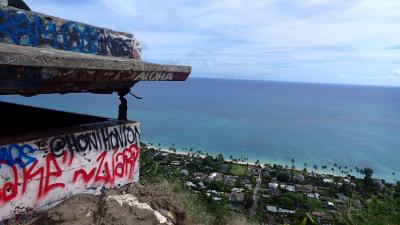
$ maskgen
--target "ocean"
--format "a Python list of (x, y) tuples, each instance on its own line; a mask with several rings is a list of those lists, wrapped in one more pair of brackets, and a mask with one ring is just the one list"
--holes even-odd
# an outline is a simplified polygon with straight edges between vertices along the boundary
[[(390, 87), (319, 84), (198, 78), (191, 78), (185, 82), (141, 82), (134, 87), (133, 92), (144, 99), (140, 100), (129, 96), (129, 119), (141, 122), (142, 140), (166, 147), (174, 146), (179, 150), (190, 148), (215, 155), (221, 153), (227, 158), (232, 155), (235, 159), (242, 156), (253, 162), (257, 160), (263, 162), (290, 165), (293, 157), (297, 168), (303, 168), (306, 163), (309, 170), (316, 164), (320, 172), (329, 172), (340, 175), (339, 170), (352, 170), (356, 176), (355, 167), (371, 167), (374, 171), (374, 176), (392, 182), (400, 177), (400, 88)], [(0, 96), (0, 101), (5, 101), (81, 113), (110, 117), (117, 117), (119, 100), (117, 95), (76, 94), (37, 95), (29, 98), (18, 96)], [(328, 166), (327, 171), (320, 168), (324, 165)]]

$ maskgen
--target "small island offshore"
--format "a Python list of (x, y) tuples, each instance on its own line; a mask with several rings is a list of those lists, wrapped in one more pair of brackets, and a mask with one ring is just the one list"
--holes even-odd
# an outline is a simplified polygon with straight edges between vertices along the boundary
[[(140, 182), (145, 185), (162, 184), (176, 192), (185, 204), (185, 224), (341, 224), (397, 224), (400, 220), (400, 184), (385, 183), (384, 180), (373, 178), (373, 170), (369, 168), (355, 168), (365, 177), (359, 178), (349, 174), (341, 176), (317, 172), (316, 166), (311, 170), (297, 168), (293, 158), (291, 167), (275, 164), (245, 163), (243, 159), (236, 159), (231, 156), (228, 161), (221, 153), (216, 157), (191, 149), (184, 149), (188, 152), (179, 152), (173, 145), (167, 150), (149, 143), (141, 143), (141, 174)], [(340, 166), (336, 165), (336, 169), (340, 170)]]

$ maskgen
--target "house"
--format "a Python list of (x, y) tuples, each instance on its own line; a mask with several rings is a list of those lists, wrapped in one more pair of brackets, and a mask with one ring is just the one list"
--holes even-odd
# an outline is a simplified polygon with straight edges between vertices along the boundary
[(204, 173), (200, 172), (196, 172), (192, 175), (194, 176), (196, 180), (203, 181), (205, 181), (206, 180), (208, 176)]
[(223, 176), (222, 174), (217, 172), (215, 172), (211, 173), (207, 178), (206, 181), (210, 182), (214, 180), (219, 181), (223, 180)]
[(372, 178), (372, 183), (381, 191), (383, 191), (385, 188), (385, 186), (382, 182), (382, 180), (374, 178), (373, 180)]
[(295, 187), (296, 191), (300, 193), (311, 193), (313, 190), (313, 186), (311, 185), (304, 185), (296, 184)]
[(219, 202), (223, 199), (220, 197), (213, 197), (212, 199), (217, 202)]
[(308, 198), (315, 199), (319, 200), (320, 194), (318, 193), (309, 193), (307, 194), (306, 194)]
[(291, 210), (279, 208), (278, 211), (279, 213), (288, 214), (294, 214), (295, 212), (295, 210)]
[(225, 185), (229, 185), (231, 186), (235, 185), (236, 182), (238, 178), (237, 176), (225, 175), (224, 178), (224, 183)]
[(335, 210), (336, 208), (334, 204), (335, 203), (329, 202), (327, 202), (327, 208), (330, 210)]
[(278, 189), (279, 186), (278, 183), (269, 183), (269, 188), (270, 190), (274, 190)]
[(303, 175), (298, 173), (298, 174), (295, 175), (295, 180), (298, 182), (304, 182), (305, 180), (304, 176)]
[(323, 181), (325, 184), (331, 184), (335, 182), (332, 180), (332, 179), (324, 178)]
[(188, 176), (189, 175), (189, 171), (185, 169), (184, 169), (180, 171), (180, 175), (181, 174), (185, 176)]
[(206, 192), (207, 196), (215, 195), (213, 196), (220, 196), (221, 194), (221, 193), (215, 190), (207, 190), (207, 194)]
[(173, 161), (172, 160), (171, 165), (178, 166), (182, 163), (179, 161)]
[(251, 181), (250, 180), (246, 178), (246, 179), (241, 180), (241, 186), (245, 186), (247, 184), (251, 184)]
[(291, 185), (289, 185), (281, 184), (280, 187), (282, 189), (284, 189), (290, 192), (295, 192), (296, 188), (295, 190), (295, 186)]
[(279, 212), (278, 211), (277, 207), (268, 205), (266, 207), (268, 212), (275, 213)]
[(266, 206), (268, 212), (275, 213), (290, 214), (294, 214), (295, 212), (295, 210), (291, 210), (279, 208), (274, 206), (268, 205), (267, 204), (267, 208)]
[(205, 187), (204, 183), (200, 181), (198, 184), (201, 189), (203, 189)]
[(196, 186), (193, 182), (189, 181), (188, 182), (187, 180), (186, 185), (189, 189), (196, 188)]
[(342, 193), (337, 193), (336, 196), (337, 194), (337, 199), (334, 200), (338, 203), (344, 204), (342, 203), (345, 203), (347, 200), (349, 198)]
[(244, 191), (244, 189), (242, 188), (238, 188), (234, 187), (236, 188), (232, 188), (231, 192), (233, 192), (240, 193)]
[(271, 174), (272, 170), (270, 166), (265, 166), (267, 167), (263, 167), (261, 171), (262, 173), (262, 175), (267, 176), (271, 176)]
[(249, 166), (248, 168), (248, 172), (252, 174), (253, 175), (257, 175), (261, 172), (261, 168), (256, 166)]
[(244, 202), (244, 194), (242, 193), (233, 192), (228, 194), (227, 195), (227, 196), (230, 202), (236, 203), (240, 203)]

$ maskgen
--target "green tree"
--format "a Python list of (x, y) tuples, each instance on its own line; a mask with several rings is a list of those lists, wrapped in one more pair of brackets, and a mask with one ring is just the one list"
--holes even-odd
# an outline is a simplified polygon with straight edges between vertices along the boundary
[(221, 163), (223, 163), (225, 161), (223, 155), (222, 154), (218, 154), (218, 156), (216, 158), (217, 161)]
[(370, 168), (367, 167), (363, 169), (363, 174), (365, 175), (364, 178), (364, 183), (367, 185), (371, 185), (372, 183), (372, 178), (373, 170)]
[(318, 169), (318, 166), (317, 165), (313, 165), (313, 169), (316, 170)]
[(289, 174), (285, 172), (282, 172), (278, 174), (276, 178), (277, 178), (278, 181), (283, 182), (288, 182), (289, 180)]

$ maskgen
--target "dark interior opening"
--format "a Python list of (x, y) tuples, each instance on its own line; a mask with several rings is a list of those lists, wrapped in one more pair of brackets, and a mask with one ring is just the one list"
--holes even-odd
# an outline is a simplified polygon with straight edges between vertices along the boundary
[(53, 110), (28, 106), (2, 102), (0, 100), (0, 137), (2, 138), (10, 136), (43, 130), (75, 126), (96, 123), (107, 121), (110, 119), (100, 117)]

